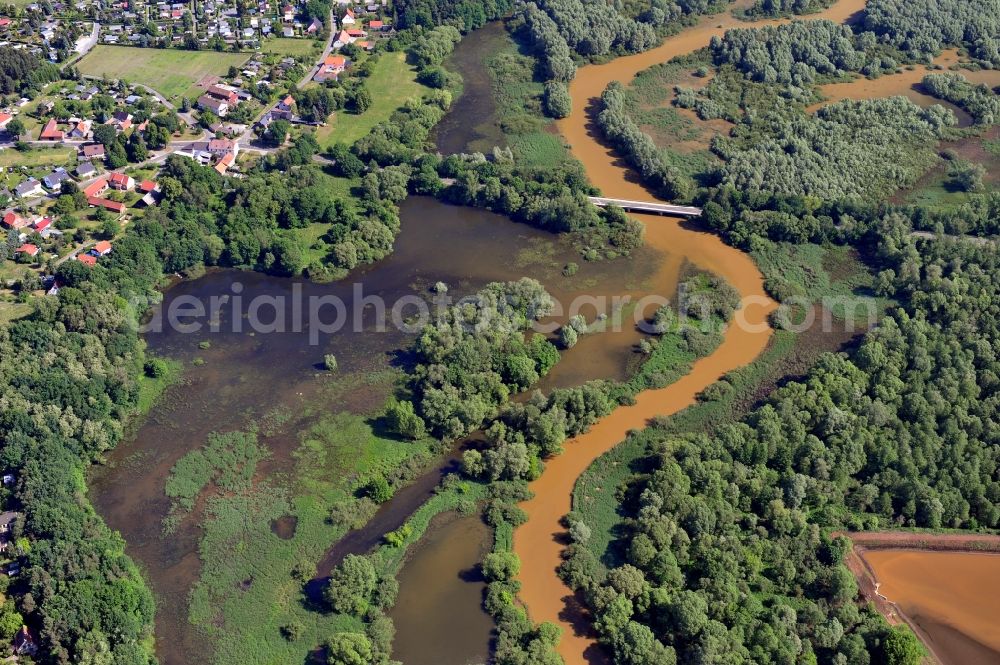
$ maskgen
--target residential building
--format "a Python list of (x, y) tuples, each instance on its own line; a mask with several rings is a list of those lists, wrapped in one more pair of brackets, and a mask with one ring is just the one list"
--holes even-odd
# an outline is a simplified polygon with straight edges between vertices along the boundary
[(59, 141), (64, 139), (64, 132), (58, 129), (56, 118), (50, 118), (44, 126), (39, 136), (39, 140), (46, 141)]
[(60, 188), (62, 182), (71, 179), (65, 168), (59, 167), (43, 178), (43, 183), (46, 188), (50, 190), (55, 190)]
[(15, 195), (20, 198), (24, 198), (32, 196), (40, 196), (45, 193), (42, 187), (41, 182), (34, 178), (30, 178), (15, 187)]
[(135, 182), (133, 178), (123, 173), (115, 173), (108, 174), (107, 179), (108, 186), (112, 189), (123, 191), (128, 191), (134, 188)]

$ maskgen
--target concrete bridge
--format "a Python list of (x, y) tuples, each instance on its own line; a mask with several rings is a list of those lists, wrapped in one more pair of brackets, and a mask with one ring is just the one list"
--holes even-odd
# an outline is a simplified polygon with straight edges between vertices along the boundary
[(700, 208), (689, 206), (682, 206), (664, 203), (618, 199), (601, 197), (588, 197), (591, 203), (600, 207), (611, 205), (617, 206), (629, 212), (648, 213), (686, 217), (698, 217), (703, 213)]

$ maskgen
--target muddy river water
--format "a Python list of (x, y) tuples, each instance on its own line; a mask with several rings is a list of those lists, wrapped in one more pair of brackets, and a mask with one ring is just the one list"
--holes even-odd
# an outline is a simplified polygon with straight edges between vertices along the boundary
[(878, 593), (893, 602), (910, 620), (927, 646), (944, 665), (987, 665), (1000, 662), (1000, 555), (974, 552), (941, 552), (891, 549), (866, 551), (863, 555), (879, 583)]

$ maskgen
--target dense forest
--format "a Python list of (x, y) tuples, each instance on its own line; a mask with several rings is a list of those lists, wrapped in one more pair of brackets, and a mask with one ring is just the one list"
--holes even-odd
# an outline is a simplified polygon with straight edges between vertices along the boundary
[(793, 15), (802, 15), (819, 12), (834, 4), (833, 0), (756, 0), (753, 5), (742, 13), (745, 18), (755, 20), (765, 17), (777, 17)]
[(511, 12), (515, 3), (511, 0), (401, 0), (392, 4), (395, 17), (395, 25), (402, 29), (420, 26), (428, 28), (446, 24), (455, 26), (464, 32), (481, 27), (488, 21), (502, 18)]
[(929, 74), (923, 78), (922, 85), (932, 96), (952, 103), (967, 112), (978, 125), (991, 125), (1000, 120), (1000, 96), (996, 95), (988, 86), (971, 84), (962, 74), (949, 72)]
[[(727, 31), (722, 37), (713, 38), (708, 51), (716, 73), (702, 89), (676, 85), (675, 106), (694, 110), (701, 120), (724, 119), (735, 124), (729, 134), (714, 137), (710, 148), (724, 163), (698, 174), (700, 184), (720, 183), (765, 193), (874, 200), (912, 184), (935, 163), (931, 148), (937, 140), (948, 136), (957, 119), (941, 105), (922, 110), (904, 97), (836, 102), (809, 114), (802, 107), (819, 100), (816, 85), (853, 74), (874, 77), (895, 71), (906, 54), (869, 31), (855, 33), (851, 27), (820, 20)], [(614, 83), (604, 92), (598, 124), (607, 138), (660, 196), (681, 202), (690, 197), (694, 185), (630, 116), (630, 92)], [(980, 125), (992, 121), (1000, 99), (988, 87), (971, 85), (957, 73), (934, 74), (924, 80), (928, 91), (967, 110)]]
[(1000, 65), (1000, 13), (996, 0), (868, 0), (865, 11), (864, 28), (875, 32), (884, 41), (908, 52), (914, 59), (927, 57), (947, 46), (959, 46), (968, 49), (972, 56), (993, 65)]
[(1, 46), (0, 51), (0, 94), (6, 95), (15, 93), (22, 96), (31, 95), (47, 83), (60, 79), (58, 66), (41, 60), (36, 56), (26, 50), (18, 49), (8, 46)]

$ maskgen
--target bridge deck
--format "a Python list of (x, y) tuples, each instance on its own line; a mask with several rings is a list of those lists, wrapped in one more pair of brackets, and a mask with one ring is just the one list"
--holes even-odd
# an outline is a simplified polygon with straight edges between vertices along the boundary
[(696, 217), (701, 215), (702, 209), (691, 206), (682, 206), (664, 203), (618, 199), (602, 197), (588, 197), (593, 204), (602, 207), (613, 205), (620, 207), (626, 211), (652, 213), (688, 217)]

